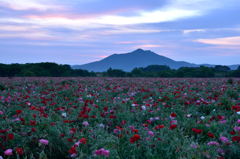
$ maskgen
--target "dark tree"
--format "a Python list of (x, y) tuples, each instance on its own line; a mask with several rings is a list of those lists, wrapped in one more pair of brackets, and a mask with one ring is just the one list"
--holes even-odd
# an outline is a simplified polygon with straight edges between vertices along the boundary
[(143, 71), (148, 72), (156, 72), (167, 71), (171, 70), (169, 66), (161, 65), (150, 65), (146, 67), (143, 69)]
[(215, 71), (220, 72), (227, 72), (231, 70), (228, 66), (217, 65), (214, 67)]
[(125, 77), (126, 76), (126, 72), (123, 71), (119, 69), (115, 69), (109, 68), (107, 71), (107, 75), (110, 77)]
[(95, 76), (95, 73), (90, 73), (86, 70), (74, 70), (68, 65), (59, 65), (55, 63), (50, 63), (46, 62), (48, 63), (39, 63), (15, 64), (9, 64), (11, 65), (4, 64), (0, 64), (0, 76), (5, 77), (22, 76), (26, 77), (24, 76), (32, 77), (30, 76), (43, 77), (59, 77), (78, 76), (84, 76), (82, 77), (91, 76)]
[(144, 76), (143, 73), (143, 69), (141, 68), (135, 68), (131, 71), (132, 77), (139, 77)]

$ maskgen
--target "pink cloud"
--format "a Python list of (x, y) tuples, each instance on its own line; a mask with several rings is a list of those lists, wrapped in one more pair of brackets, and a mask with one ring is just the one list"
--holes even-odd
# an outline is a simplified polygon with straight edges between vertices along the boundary
[(29, 31), (37, 27), (27, 26), (22, 26), (8, 25), (0, 25), (0, 31), (9, 31), (16, 32)]
[(137, 42), (133, 41), (122, 41), (120, 42), (115, 43), (117, 44), (135, 44)]
[(123, 41), (117, 42), (114, 44), (137, 44), (150, 43), (150, 41), (146, 40), (137, 40), (133, 41)]
[(195, 40), (195, 41), (200, 43), (213, 45), (228, 46), (239, 46), (240, 44), (240, 36), (235, 36), (233, 37), (228, 37), (220, 38), (204, 39), (199, 39)]
[(206, 29), (187, 29), (189, 30), (185, 30), (181, 31), (184, 33), (182, 34), (188, 34), (198, 32), (206, 32)]
[(16, 38), (26, 39), (35, 40), (56, 40), (57, 38), (45, 32), (37, 31), (35, 32), (30, 32), (26, 33), (24, 32), (20, 33), (22, 32), (18, 33), (1, 33), (0, 36), (1, 39), (7, 39), (11, 38), (9, 39)]
[(156, 33), (168, 31), (167, 32), (170, 30), (166, 30), (152, 29), (144, 29), (138, 28), (122, 27), (117, 27), (119, 28), (115, 28), (111, 30), (106, 30), (100, 33), (105, 35), (118, 34), (141, 34)]
[(142, 45), (134, 46), (137, 48), (155, 48), (164, 47), (162, 45), (150, 44), (144, 44), (146, 45)]
[(130, 8), (132, 9), (126, 8), (121, 8), (123, 9), (119, 9), (104, 11), (104, 12), (83, 14), (77, 13), (61, 12), (63, 13), (47, 13), (35, 14), (23, 16), (26, 18), (35, 19), (51, 19), (58, 18), (73, 19), (77, 19), (75, 20), (81, 19), (85, 19), (98, 17), (106, 15), (113, 15), (121, 13), (128, 11), (132, 11), (140, 9), (138, 8)]
[(97, 57), (104, 58), (109, 57), (105, 55), (101, 55)]
[(13, 10), (20, 10), (18, 11), (25, 10), (37, 10), (41, 11), (50, 10), (61, 10), (65, 7), (54, 4), (49, 3), (49, 1), (41, 1), (25, 0), (20, 0), (22, 1), (14, 0), (1, 0), (0, 5), (1, 6), (7, 8), (9, 8)]
[(77, 19), (75, 20), (86, 19), (91, 18), (96, 16), (98, 15), (89, 14), (88, 16), (87, 14), (83, 15), (67, 14), (66, 13), (60, 14), (59, 13), (57, 14), (51, 13), (53, 14), (49, 14), (33, 15), (27, 15), (23, 17), (35, 20), (34, 19), (38, 20), (39, 19), (45, 20), (58, 19), (62, 18), (63, 19)]

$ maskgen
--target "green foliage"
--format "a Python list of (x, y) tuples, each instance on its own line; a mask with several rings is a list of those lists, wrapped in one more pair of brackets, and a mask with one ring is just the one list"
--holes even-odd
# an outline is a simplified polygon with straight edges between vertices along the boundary
[(0, 83), (0, 91), (2, 91), (6, 89), (4, 85)]
[(231, 78), (227, 80), (227, 84), (231, 84), (231, 86), (234, 82), (232, 78)]
[[(117, 159), (139, 159), (143, 158), (158, 159), (190, 159), (213, 158), (223, 157), (229, 159), (233, 159), (238, 158), (240, 150), (238, 142), (232, 140), (232, 136), (239, 136), (238, 132), (234, 135), (230, 134), (238, 124), (239, 115), (231, 107), (239, 105), (239, 79), (234, 79), (233, 84), (226, 84), (228, 79), (191, 79), (123, 78), (53, 78), (36, 79), (30, 78), (19, 78), (10, 80), (1, 81), (1, 85), (7, 89), (0, 91), (0, 110), (2, 114), (0, 117), (0, 157), (9, 158), (71, 159), (70, 158), (82, 159), (98, 159), (102, 158)], [(106, 149), (110, 151), (109, 157), (99, 156), (95, 156), (94, 152), (102, 148)], [(76, 146), (76, 153), (74, 156), (69, 150), (82, 138), (86, 139), (86, 143), (82, 143)], [(132, 143), (130, 139), (136, 133), (140, 135), (140, 139)], [(22, 147), (24, 151), (23, 155), (17, 156), (16, 148)], [(8, 157), (3, 153), (8, 149), (13, 149), (13, 155)], [(39, 143), (39, 139), (45, 139), (49, 141), (47, 145)], [(220, 136), (224, 136), (231, 142), (227, 143), (222, 142)], [(218, 145), (208, 145), (212, 141), (218, 142)], [(14, 134), (14, 139), (9, 139), (8, 134)], [(193, 128), (201, 130), (201, 133), (194, 132)], [(171, 129), (171, 124), (176, 124), (177, 128)], [(208, 136), (209, 131), (214, 134), (213, 138)], [(22, 110), (21, 114), (17, 114), (17, 110)], [(89, 125), (82, 125), (87, 121)], [(148, 134), (150, 130), (154, 135)], [(162, 128), (156, 127), (163, 124)], [(171, 116), (174, 112), (175, 116)], [(88, 116), (80, 116), (83, 114)], [(34, 120), (36, 123), (32, 124)], [(224, 153), (220, 152), (221, 149)]]
[(228, 89), (226, 92), (227, 96), (233, 99), (237, 100), (239, 96), (239, 94), (238, 96), (239, 92), (235, 90)]
[(201, 66), (199, 67), (192, 68), (190, 67), (183, 67), (179, 69), (178, 69), (176, 73), (177, 77), (214, 77), (214, 72), (213, 68), (205, 67), (206, 66)]
[(230, 73), (231, 78), (232, 77), (240, 77), (240, 69), (233, 71)]
[(171, 70), (170, 67), (163, 65), (150, 65), (148, 66), (144, 68), (143, 67), (143, 71), (148, 72), (156, 72), (167, 71)]
[(215, 71), (220, 72), (227, 72), (231, 70), (228, 66), (216, 65), (214, 68)]
[(105, 76), (112, 77), (125, 77), (126, 76), (126, 72), (122, 71), (123, 70), (109, 68), (105, 74)]
[(197, 77), (201, 78), (212, 77), (240, 77), (240, 67), (236, 70), (230, 70), (230, 67), (218, 65), (213, 68), (204, 66), (196, 67), (182, 67), (176, 70), (175, 69), (171, 69), (167, 66), (163, 65), (150, 65), (146, 67), (142, 68), (135, 68), (130, 72), (126, 72), (122, 70), (118, 69), (114, 69), (110, 68), (105, 72), (100, 73), (90, 72), (86, 70), (77, 69), (73, 69), (68, 65), (59, 65), (55, 63), (45, 63), (41, 63), (13, 64), (10, 65), (6, 64), (0, 64), (0, 77), (58, 77), (97, 77), (95, 76), (102, 77)]
[(144, 72), (143, 72), (142, 68), (134, 68), (131, 72), (132, 76), (135, 77), (140, 77), (144, 76)]
[(48, 63), (38, 63), (32, 64), (34, 63), (20, 64), (13, 64), (9, 65), (5, 64), (0, 64), (0, 76), (3, 77), (18, 77), (16, 76), (25, 77), (68, 77), (73, 76), (78, 77), (76, 76), (86, 77), (95, 76), (95, 73), (89, 72), (85, 70), (77, 69), (73, 69), (68, 65), (59, 65), (55, 63), (50, 63), (46, 62)]

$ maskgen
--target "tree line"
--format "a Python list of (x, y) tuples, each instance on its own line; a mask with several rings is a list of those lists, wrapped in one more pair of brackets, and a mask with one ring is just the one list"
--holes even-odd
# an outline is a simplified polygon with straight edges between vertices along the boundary
[(108, 69), (105, 73), (104, 71), (103, 76), (108, 77), (240, 77), (240, 65), (237, 70), (231, 70), (228, 66), (224, 66), (218, 65), (214, 67), (208, 67), (204, 66), (196, 67), (182, 67), (178, 69), (171, 69), (170, 67), (163, 65), (151, 65), (144, 68), (135, 68), (130, 72), (125, 72), (121, 70), (117, 69)]
[(79, 77), (88, 77), (95, 76), (95, 73), (87, 71), (87, 70), (76, 69), (72, 69), (70, 65), (58, 65), (60, 64), (45, 62), (47, 63), (37, 63), (17, 64), (0, 64), (0, 77), (72, 77), (70, 76)]
[(208, 67), (204, 66), (196, 67), (182, 67), (178, 69), (171, 69), (170, 67), (163, 65), (152, 65), (145, 67), (138, 68), (134, 68), (131, 72), (126, 72), (122, 70), (109, 68), (106, 72), (90, 72), (86, 70), (78, 69), (72, 69), (70, 65), (62, 65), (54, 63), (50, 63), (46, 62), (47, 63), (38, 63), (16, 64), (0, 64), (0, 77), (240, 77), (240, 65), (237, 70), (231, 70), (228, 66), (224, 66), (218, 65), (214, 67)]

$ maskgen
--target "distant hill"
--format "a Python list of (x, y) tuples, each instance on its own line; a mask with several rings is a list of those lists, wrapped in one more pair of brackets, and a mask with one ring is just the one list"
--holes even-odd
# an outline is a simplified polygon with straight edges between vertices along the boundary
[(138, 49), (134, 51), (129, 53), (123, 54), (114, 54), (102, 60), (82, 65), (77, 65), (73, 66), (73, 68), (78, 69), (85, 69), (91, 71), (100, 72), (105, 71), (111, 67), (111, 68), (116, 69), (121, 69), (125, 71), (130, 71), (134, 68), (139, 67), (145, 67), (149, 65), (166, 65), (172, 68), (176, 69), (184, 66), (189, 67), (197, 67), (197, 65), (181, 61), (175, 61), (171, 59), (157, 54), (151, 51), (147, 50)]
[(238, 69), (238, 68), (240, 65), (229, 65), (228, 67), (232, 68), (231, 69), (231, 70), (235, 70)]
[[(77, 65), (71, 66), (75, 69), (84, 69), (90, 71), (98, 72), (102, 72), (108, 70), (109, 68), (116, 69), (120, 69), (128, 72), (137, 67), (146, 67), (150, 65), (166, 65), (170, 67), (172, 69), (177, 69), (181, 67), (199, 67), (200, 65), (195, 64), (182, 61), (176, 61), (171, 59), (164, 56), (159, 55), (149, 50), (138, 49), (134, 51), (129, 53), (121, 54), (114, 54), (107, 57), (99, 61), (94, 62), (82, 65)], [(232, 67), (236, 69), (239, 65), (233, 65)], [(213, 65), (208, 65), (213, 67), (215, 66)]]
[[(226, 65), (232, 70), (236, 70), (240, 65)], [(215, 67), (217, 65), (205, 64), (201, 64), (201, 66), (211, 67)]]

